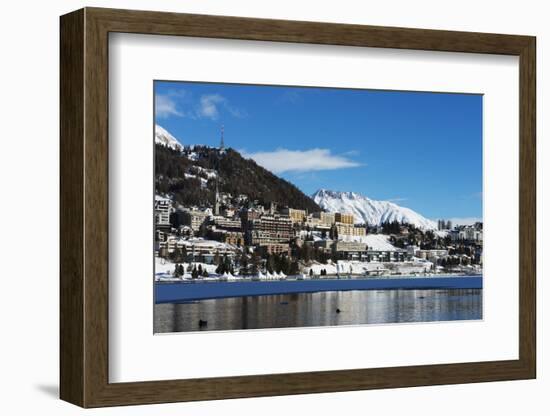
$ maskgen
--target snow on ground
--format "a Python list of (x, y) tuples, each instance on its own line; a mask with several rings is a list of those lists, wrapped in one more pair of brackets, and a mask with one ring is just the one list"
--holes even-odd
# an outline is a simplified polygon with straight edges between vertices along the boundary
[(432, 268), (432, 263), (427, 261), (395, 262), (369, 262), (355, 261), (339, 260), (335, 265), (334, 263), (324, 264), (316, 263), (306, 269), (306, 274), (313, 270), (314, 275), (320, 275), (321, 270), (326, 270), (328, 275), (345, 274), (361, 275), (372, 274), (401, 274), (403, 275), (429, 272)]
[(182, 151), (183, 147), (179, 141), (165, 129), (159, 125), (155, 125), (155, 142), (171, 148), (177, 150)]
[(165, 259), (157, 257), (155, 257), (155, 274), (173, 273), (175, 266), (175, 264)]
[[(155, 276), (160, 277), (168, 277), (173, 275), (175, 268), (175, 264), (166, 259), (155, 257)], [(200, 264), (202, 270), (206, 269), (209, 274), (214, 274), (217, 267), (216, 265), (197, 262), (193, 262), (193, 266), (199, 267)], [(191, 278), (191, 273), (187, 271), (189, 263), (179, 263), (183, 265), (185, 273), (183, 278)]]
[(192, 152), (186, 153), (186, 157), (190, 160), (192, 161), (196, 161), (199, 160), (199, 154), (193, 151)]
[(327, 274), (331, 275), (342, 274), (359, 274), (363, 275), (370, 271), (381, 270), (385, 268), (383, 263), (377, 262), (344, 261), (340, 259), (337, 263), (321, 264), (314, 264), (310, 267), (306, 269), (306, 274), (309, 274), (309, 270), (313, 270), (314, 275), (320, 275), (321, 270), (326, 270)]
[(215, 179), (218, 175), (216, 171), (211, 169), (204, 168), (200, 166), (193, 166), (191, 169), (206, 176), (207, 178), (211, 179)]
[(365, 236), (338, 236), (341, 241), (359, 242), (367, 245), (369, 250), (382, 251), (395, 251), (396, 249), (389, 241), (389, 236), (384, 234), (369, 234)]
[(196, 179), (200, 180), (202, 189), (207, 187), (208, 180), (200, 176), (194, 175), (195, 174), (184, 173), (185, 178), (190, 179)]

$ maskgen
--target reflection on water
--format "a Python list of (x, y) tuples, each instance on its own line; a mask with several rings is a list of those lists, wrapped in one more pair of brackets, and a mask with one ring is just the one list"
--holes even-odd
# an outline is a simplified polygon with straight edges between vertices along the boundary
[(450, 290), (382, 290), (342, 291), (242, 297), (202, 300), (197, 302), (156, 304), (154, 314), (154, 331), (158, 333), (194, 331), (273, 328), (346, 325), (464, 320), (477, 320), (482, 318), (482, 289), (452, 289)]

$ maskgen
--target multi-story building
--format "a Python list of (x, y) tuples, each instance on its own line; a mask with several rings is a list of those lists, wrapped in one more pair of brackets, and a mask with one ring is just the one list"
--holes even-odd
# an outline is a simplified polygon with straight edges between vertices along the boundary
[(425, 259), (434, 262), (438, 260), (438, 259), (447, 257), (449, 253), (449, 251), (445, 249), (419, 249), (415, 251), (414, 255), (419, 258)]
[(262, 255), (275, 254), (287, 254), (287, 256), (290, 252), (290, 248), (289, 244), (285, 243), (267, 243), (269, 244), (264, 244), (259, 246), (260, 251)]
[(318, 220), (320, 224), (325, 225), (329, 227), (333, 225), (335, 222), (335, 214), (333, 213), (321, 212), (316, 212), (311, 215), (311, 217)]
[(332, 246), (334, 251), (339, 259), (354, 260), (367, 260), (367, 255), (368, 249), (367, 244), (363, 243), (342, 241), (335, 241)]
[[(155, 242), (164, 241), (169, 233), (171, 228), (170, 220), (170, 216), (173, 211), (172, 202), (170, 199), (156, 195), (155, 194), (154, 207), (155, 231)], [(155, 246), (157, 251), (159, 249)]]
[(245, 225), (252, 220), (260, 218), (263, 214), (263, 210), (257, 209), (244, 209), (240, 211), (240, 215), (242, 222), (243, 225)]
[(173, 236), (169, 236), (164, 242), (159, 243), (160, 251), (164, 256), (174, 252), (176, 248), (185, 253), (186, 261), (201, 262), (209, 264), (213, 263), (216, 256), (222, 258), (226, 256), (232, 259), (235, 258), (240, 249), (234, 245), (228, 244), (217, 241), (209, 240), (198, 238), (187, 239)]
[(183, 224), (190, 226), (192, 230), (196, 232), (200, 230), (201, 227), (210, 215), (208, 212), (197, 210), (189, 210), (187, 211), (183, 211)]
[(155, 218), (155, 225), (160, 226), (170, 226), (170, 215), (172, 211), (172, 201), (169, 199), (155, 194), (154, 208)]
[(241, 231), (242, 225), (241, 219), (237, 218), (229, 218), (221, 216), (212, 216), (210, 222), (210, 224), (214, 226), (217, 230), (218, 229), (233, 231)]
[(483, 229), (479, 226), (464, 226), (460, 227), (457, 227), (449, 233), (452, 241), (460, 241), (483, 242)]
[(306, 211), (304, 210), (289, 208), (285, 208), (280, 212), (284, 215), (288, 216), (294, 225), (294, 223), (302, 223), (305, 221), (306, 215)]
[(233, 245), (241, 247), (245, 245), (244, 233), (239, 231), (231, 231), (214, 229), (209, 232), (210, 239), (211, 238), (214, 240), (220, 241), (224, 243)]
[(368, 248), (367, 244), (359, 242), (341, 241), (337, 241), (332, 244), (332, 249), (339, 259), (362, 261), (395, 262), (405, 262), (409, 257), (406, 250), (402, 249), (374, 250)]
[(354, 223), (354, 215), (349, 213), (336, 213), (334, 214), (335, 218), (335, 222), (338, 223), (353, 225)]
[(403, 262), (409, 259), (409, 256), (406, 250), (402, 249), (397, 249), (393, 250), (368, 250), (367, 253), (366, 260), (370, 262), (371, 261), (388, 262)]
[(354, 237), (360, 237), (366, 235), (366, 228), (363, 226), (356, 226), (345, 223), (336, 223), (336, 229), (339, 237), (349, 236)]
[(450, 230), (452, 227), (452, 223), (449, 219), (448, 221), (442, 220), (440, 220), (442, 219), (438, 220), (438, 230)]
[(325, 230), (326, 231), (330, 230), (331, 226), (324, 223), (318, 218), (316, 218), (312, 216), (308, 216), (303, 224), (307, 229), (317, 230), (321, 231)]
[(283, 217), (275, 215), (263, 215), (259, 218), (251, 220), (244, 224), (246, 231), (248, 244), (253, 245), (262, 245), (278, 243), (288, 243), (293, 238), (294, 234), (292, 227), (292, 221), (287, 217)]

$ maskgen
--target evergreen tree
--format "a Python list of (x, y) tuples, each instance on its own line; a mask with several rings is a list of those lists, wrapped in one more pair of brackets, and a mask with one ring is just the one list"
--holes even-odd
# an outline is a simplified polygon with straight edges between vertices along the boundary
[(306, 263), (311, 261), (313, 252), (311, 245), (307, 244), (305, 244), (302, 246), (301, 255), (301, 259), (305, 261)]
[(233, 271), (231, 259), (226, 255), (224, 257), (224, 261), (223, 265), (224, 271), (221, 273), (225, 272), (234, 274), (233, 273)]
[(187, 261), (187, 257), (188, 255), (186, 246), (184, 245), (181, 251), (182, 261)]
[(269, 253), (266, 262), (266, 266), (267, 272), (272, 273), (275, 271), (275, 262), (274, 255), (270, 254)]
[(182, 253), (180, 248), (176, 246), (176, 247), (172, 253), (171, 253), (170, 257), (173, 262), (178, 262), (182, 261)]
[(299, 272), (299, 265), (297, 260), (293, 260), (290, 264), (290, 266), (289, 270), (287, 274), (290, 275), (297, 275)]
[(261, 265), (261, 258), (257, 252), (255, 250), (254, 253), (253, 252), (251, 262), (252, 268), (251, 272), (253, 275), (257, 275), (259, 273)]
[(240, 274), (242, 275), (246, 275), (248, 270), (248, 258), (245, 252), (243, 251), (241, 254), (240, 261), (239, 259), (240, 270)]

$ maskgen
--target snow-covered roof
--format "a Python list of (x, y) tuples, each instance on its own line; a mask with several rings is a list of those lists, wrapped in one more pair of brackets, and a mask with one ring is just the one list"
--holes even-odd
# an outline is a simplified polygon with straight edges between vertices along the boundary
[(157, 194), (155, 196), (155, 201), (160, 201), (171, 202), (171, 199)]
[(192, 247), (193, 246), (197, 248), (203, 247), (211, 249), (236, 249), (238, 246), (213, 240), (209, 240), (201, 238), (189, 238), (179, 237), (176, 242), (179, 244), (184, 245), (188, 247)]

